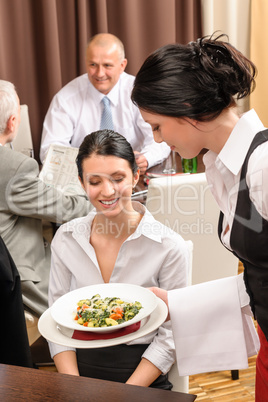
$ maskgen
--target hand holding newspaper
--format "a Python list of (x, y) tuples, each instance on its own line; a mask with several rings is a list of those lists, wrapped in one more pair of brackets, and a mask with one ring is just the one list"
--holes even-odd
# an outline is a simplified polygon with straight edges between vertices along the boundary
[(78, 148), (62, 146), (61, 145), (51, 144), (47, 154), (41, 171), (39, 177), (43, 181), (48, 185), (53, 186), (61, 191), (67, 195), (76, 195), (78, 194), (85, 195), (85, 191), (82, 187), (78, 178), (78, 172), (76, 164), (76, 157), (78, 152)]

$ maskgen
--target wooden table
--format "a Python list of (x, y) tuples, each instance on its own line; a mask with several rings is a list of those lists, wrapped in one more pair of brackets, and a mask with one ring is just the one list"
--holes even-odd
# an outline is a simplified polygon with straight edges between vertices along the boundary
[(89, 378), (73, 376), (40, 370), (0, 364), (0, 401), (11, 402), (16, 400), (33, 401), (57, 401), (72, 402), (76, 401), (105, 402), (190, 402), (196, 399), (195, 395), (181, 393), (129, 385), (120, 383)]

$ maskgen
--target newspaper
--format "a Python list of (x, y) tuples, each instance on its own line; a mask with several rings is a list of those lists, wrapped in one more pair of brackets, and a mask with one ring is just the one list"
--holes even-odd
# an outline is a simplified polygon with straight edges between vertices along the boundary
[(81, 194), (85, 195), (85, 191), (84, 191), (78, 178), (78, 172), (75, 160), (78, 152), (78, 148), (62, 146), (61, 145), (51, 144), (47, 154), (41, 171), (39, 177), (43, 181), (48, 185), (53, 186), (61, 191), (67, 195), (72, 195)]

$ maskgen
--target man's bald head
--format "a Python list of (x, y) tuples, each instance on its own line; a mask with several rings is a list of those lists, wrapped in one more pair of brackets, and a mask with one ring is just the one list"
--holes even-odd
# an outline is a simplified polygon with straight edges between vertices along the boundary
[(122, 42), (119, 38), (112, 34), (108, 33), (100, 33), (95, 35), (88, 41), (87, 48), (91, 46), (98, 46), (106, 48), (115, 49), (117, 49), (118, 53), (119, 60), (122, 61), (125, 59), (125, 53), (124, 46)]

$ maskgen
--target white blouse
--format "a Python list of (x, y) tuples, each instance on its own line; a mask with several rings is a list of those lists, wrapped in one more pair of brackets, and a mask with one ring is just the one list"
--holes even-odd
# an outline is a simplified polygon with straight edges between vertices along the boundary
[[(169, 307), (176, 348), (177, 360), (180, 375), (190, 375), (203, 372), (246, 368), (248, 364), (248, 357), (257, 353), (259, 348), (259, 340), (252, 319), (252, 313), (249, 305), (249, 301), (242, 275), (233, 276), (192, 286), (186, 289), (168, 292)], [(224, 215), (222, 238), (223, 243), (230, 249), (230, 237), (235, 211), (240, 180), (241, 169), (251, 143), (255, 135), (264, 128), (255, 111), (251, 110), (243, 115), (237, 123), (219, 155), (209, 150), (204, 156), (207, 179), (214, 197)], [(250, 197), (258, 211), (264, 218), (268, 220), (268, 142), (265, 142), (254, 150), (249, 160), (246, 182), (249, 187)], [(177, 308), (185, 302), (185, 308)], [(225, 230), (228, 226), (230, 230)], [(184, 326), (180, 325), (184, 321)]]
[[(148, 287), (156, 286), (168, 290), (186, 287), (189, 265), (189, 254), (187, 245), (181, 236), (154, 219), (147, 209), (139, 203), (133, 201), (133, 207), (144, 215), (135, 232), (122, 244), (109, 283), (128, 283)], [(52, 242), (52, 258), (49, 291), (49, 305), (52, 305), (54, 301), (65, 293), (84, 286), (104, 283), (94, 249), (89, 241), (92, 221), (97, 212), (91, 211), (88, 216), (70, 221), (59, 228)], [(134, 341), (129, 344), (150, 344), (143, 356), (161, 370), (163, 374), (168, 372), (175, 359), (175, 353), (170, 321), (165, 323), (156, 331)], [(50, 350), (52, 356), (62, 351), (71, 349), (50, 343)]]
[[(218, 155), (211, 151), (208, 151), (203, 158), (206, 170), (206, 174), (208, 182), (211, 186), (211, 190), (214, 197), (225, 217), (223, 224), (223, 228), (222, 241), (230, 249), (230, 236), (237, 200), (237, 193), (239, 188), (241, 169), (252, 140), (257, 133), (265, 128), (253, 109), (240, 118), (223, 148)], [(246, 182), (249, 187), (249, 194), (251, 199), (257, 210), (268, 221), (268, 140), (255, 149), (249, 160)], [(228, 224), (230, 230), (224, 231)]]

